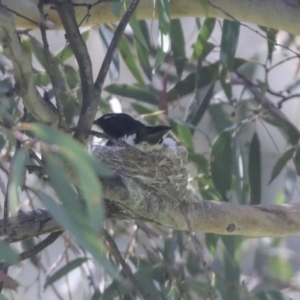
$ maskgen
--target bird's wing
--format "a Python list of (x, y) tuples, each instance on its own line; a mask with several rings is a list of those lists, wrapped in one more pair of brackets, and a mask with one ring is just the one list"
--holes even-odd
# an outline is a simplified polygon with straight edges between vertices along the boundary
[(164, 136), (168, 133), (171, 128), (167, 126), (145, 126), (141, 128), (140, 127), (138, 131), (137, 129), (135, 143), (138, 144), (142, 142), (146, 142), (150, 144), (155, 144), (162, 143), (163, 139)]

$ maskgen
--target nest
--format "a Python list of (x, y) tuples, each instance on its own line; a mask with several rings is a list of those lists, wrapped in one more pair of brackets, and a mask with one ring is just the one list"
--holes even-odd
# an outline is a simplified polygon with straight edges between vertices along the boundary
[(148, 153), (144, 153), (133, 147), (97, 146), (93, 150), (93, 155), (97, 157), (117, 173), (122, 179), (130, 194), (130, 203), (125, 204), (136, 211), (142, 211), (151, 214), (164, 211), (168, 211), (176, 206), (179, 202), (184, 200), (188, 183), (188, 154), (186, 149), (180, 146), (170, 148), (166, 148)]

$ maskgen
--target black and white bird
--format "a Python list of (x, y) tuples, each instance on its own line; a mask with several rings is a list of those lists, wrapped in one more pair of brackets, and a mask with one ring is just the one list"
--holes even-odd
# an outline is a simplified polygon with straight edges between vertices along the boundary
[(166, 137), (171, 128), (167, 126), (148, 126), (137, 120), (133, 118), (129, 115), (124, 113), (111, 113), (103, 115), (92, 123), (99, 127), (108, 135), (116, 139), (121, 140), (132, 146), (136, 147), (143, 151), (148, 152), (154, 150), (158, 150), (164, 147), (175, 147), (176, 145), (174, 140)]

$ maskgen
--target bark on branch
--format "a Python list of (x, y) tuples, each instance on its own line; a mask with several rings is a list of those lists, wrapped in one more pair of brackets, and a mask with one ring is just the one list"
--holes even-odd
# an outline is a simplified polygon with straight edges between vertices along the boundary
[[(227, 235), (239, 235), (253, 238), (279, 236), (286, 236), (300, 234), (300, 203), (296, 203), (280, 205), (257, 205), (251, 206), (204, 200), (200, 200), (197, 195), (190, 191), (187, 198), (178, 206), (169, 211), (163, 211), (159, 212), (155, 215), (149, 213), (146, 206), (144, 212), (139, 209), (135, 210), (129, 192), (119, 179), (102, 181), (104, 195), (113, 199), (113, 201), (105, 200), (106, 208), (106, 214), (108, 219), (129, 219), (154, 223), (158, 224), (179, 230), (188, 230), (183, 212), (189, 220), (192, 228), (196, 232), (208, 232)], [(8, 218), (8, 242), (15, 242), (47, 233), (60, 231), (61, 229), (57, 223), (52, 218), (46, 210), (38, 209), (27, 212), (21, 212), (16, 216)], [(4, 236), (4, 222), (0, 219), (0, 236)]]
[[(218, 17), (230, 19), (232, 17), (241, 22), (247, 22), (286, 31), (300, 35), (300, 23), (298, 22), (300, 13), (300, 7), (297, 1), (291, 0), (251, 0), (207, 0), (207, 8), (202, 5), (206, 1), (193, 0), (171, 0), (171, 14), (172, 18), (190, 17), (205, 17), (207, 13), (211, 17)], [(75, 6), (76, 12), (76, 17), (78, 23), (84, 19), (89, 12), (89, 16), (83, 25), (92, 25), (101, 23), (118, 21), (119, 19), (113, 14), (112, 5), (109, 1), (88, 0), (72, 0), (76, 4), (83, 4)], [(18, 27), (36, 27), (40, 20), (39, 14), (37, 6), (38, 0), (2, 0), (3, 4), (19, 14), (16, 18), (16, 23)], [(142, 0), (137, 10), (138, 19), (152, 19), (154, 14), (156, 16), (152, 0)], [(62, 27), (61, 21), (56, 11), (52, 9), (51, 4), (44, 8), (48, 16), (48, 27), (52, 26), (58, 28)], [(89, 6), (98, 2), (100, 3), (94, 6), (88, 11)], [(27, 17), (23, 19), (22, 15)], [(47, 3), (55, 1), (47, 1)]]

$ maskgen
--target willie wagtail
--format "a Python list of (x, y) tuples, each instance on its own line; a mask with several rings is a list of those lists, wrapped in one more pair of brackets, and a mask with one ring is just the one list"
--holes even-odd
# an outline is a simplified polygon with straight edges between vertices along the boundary
[[(161, 149), (163, 146), (168, 147), (172, 147), (176, 146), (175, 141), (170, 138), (165, 137), (171, 128), (167, 126), (147, 126), (139, 121), (133, 118), (129, 115), (124, 113), (111, 113), (103, 115), (92, 123), (99, 127), (108, 135), (116, 139), (124, 141), (130, 145), (137, 147), (146, 152), (157, 149)], [(112, 145), (109, 141), (108, 145)]]

